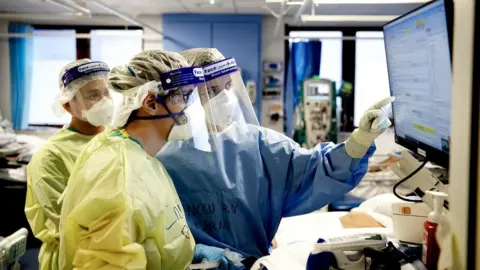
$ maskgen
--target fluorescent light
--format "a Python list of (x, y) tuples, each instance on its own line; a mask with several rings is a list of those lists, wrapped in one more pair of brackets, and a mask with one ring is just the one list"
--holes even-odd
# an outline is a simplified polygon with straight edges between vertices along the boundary
[(398, 15), (389, 16), (379, 15), (302, 15), (301, 20), (305, 22), (343, 22), (347, 21), (352, 22), (387, 22), (392, 20), (398, 17)]
[[(314, 0), (315, 5), (316, 4), (408, 4), (425, 3), (431, 1), (429, 0)], [(290, 5), (303, 5), (305, 1), (291, 0), (290, 1), (284, 0), (266, 0), (266, 3), (280, 3), (285, 2), (285, 4)]]

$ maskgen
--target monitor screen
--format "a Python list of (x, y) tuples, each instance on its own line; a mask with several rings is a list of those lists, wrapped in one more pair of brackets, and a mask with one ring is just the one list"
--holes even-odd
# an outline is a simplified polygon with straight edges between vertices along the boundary
[(384, 35), (391, 95), (396, 97), (393, 107), (393, 115), (395, 123), (395, 135), (419, 148), (414, 150), (425, 156), (425, 149), (431, 148), (449, 154), (451, 121), (450, 117), (451, 107), (452, 73), (450, 51), (449, 35), (445, 2), (441, 0), (432, 2), (384, 26)]
[(322, 100), (330, 100), (331, 84), (323, 83), (309, 83), (307, 87), (307, 95), (309, 99)]

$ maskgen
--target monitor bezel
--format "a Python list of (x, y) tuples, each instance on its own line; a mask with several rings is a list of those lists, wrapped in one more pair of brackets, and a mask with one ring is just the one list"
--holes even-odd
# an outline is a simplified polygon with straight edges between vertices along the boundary
[[(400, 145), (426, 158), (427, 160), (445, 168), (448, 168), (449, 164), (449, 156), (450, 148), (448, 153), (444, 152), (426, 144), (421, 142), (413, 142), (398, 136), (395, 127), (395, 142)], [(446, 17), (450, 57), (450, 61), (452, 65), (452, 72), (453, 70), (453, 61), (452, 63), (453, 55), (453, 25), (454, 13), (453, 11), (454, 7), (453, 0), (435, 0), (422, 5), (415, 9), (383, 25), (383, 32), (385, 37), (385, 28), (391, 24), (421, 9), (434, 4), (439, 1), (443, 1)], [(392, 107), (392, 116), (395, 123), (395, 118), (394, 105)], [(388, 53), (386, 43), (384, 40), (386, 56)], [(390, 88), (390, 93), (392, 96), (392, 88), (391, 83), (389, 80)], [(389, 68), (388, 61), (388, 56), (387, 59), (387, 73)]]

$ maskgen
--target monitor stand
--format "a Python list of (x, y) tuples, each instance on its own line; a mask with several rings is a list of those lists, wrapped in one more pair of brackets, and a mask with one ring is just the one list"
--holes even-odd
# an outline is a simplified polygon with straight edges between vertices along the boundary
[[(431, 173), (431, 172), (424, 168), (422, 168), (418, 173), (413, 176), (408, 180), (401, 185), (410, 189), (416, 194), (416, 195), (420, 197), (422, 201), (426, 203), (433, 210), (433, 197), (426, 194), (426, 191), (431, 190), (437, 190), (449, 194), (447, 186), (445, 185)], [(418, 168), (422, 164), (414, 158), (408, 151), (403, 151), (401, 154), (402, 157), (399, 162), (393, 164), (388, 167), (401, 179), (403, 179)], [(444, 205), (444, 209), (445, 213), (448, 213), (449, 207), (449, 202), (446, 198)]]

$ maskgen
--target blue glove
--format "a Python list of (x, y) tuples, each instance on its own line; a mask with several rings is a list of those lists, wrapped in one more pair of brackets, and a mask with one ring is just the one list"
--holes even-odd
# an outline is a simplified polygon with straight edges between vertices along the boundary
[(233, 252), (227, 249), (223, 249), (211, 246), (201, 244), (197, 244), (195, 248), (194, 254), (193, 263), (199, 263), (207, 261), (208, 262), (216, 262), (216, 261), (220, 262), (220, 267), (216, 270), (241, 270), (245, 268), (241, 262), (243, 260), (243, 256), (235, 252)]

